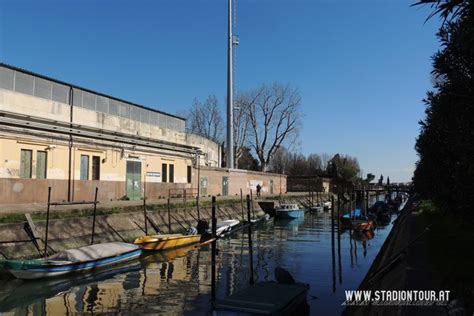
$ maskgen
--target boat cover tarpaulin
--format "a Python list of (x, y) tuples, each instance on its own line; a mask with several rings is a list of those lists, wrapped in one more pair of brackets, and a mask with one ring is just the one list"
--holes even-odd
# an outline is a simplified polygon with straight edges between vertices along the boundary
[(350, 218), (359, 217), (361, 216), (361, 209), (359, 208), (357, 208), (355, 209), (348, 214), (346, 214), (342, 217), (346, 218)]
[(136, 245), (128, 243), (118, 242), (111, 242), (107, 243), (104, 243), (87, 246), (75, 249), (71, 249), (62, 251), (49, 257), (45, 260), (61, 261), (81, 262), (97, 260), (103, 258), (113, 257), (132, 251), (139, 249), (140, 247)]

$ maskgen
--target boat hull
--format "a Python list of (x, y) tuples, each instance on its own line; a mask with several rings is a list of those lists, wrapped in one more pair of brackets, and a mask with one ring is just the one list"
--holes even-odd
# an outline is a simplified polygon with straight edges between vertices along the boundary
[(298, 218), (304, 216), (304, 211), (302, 210), (276, 210), (275, 215), (275, 217), (282, 219), (293, 219)]
[(201, 235), (152, 235), (150, 236), (143, 236), (136, 239), (134, 243), (141, 246), (144, 250), (153, 251), (160, 251), (188, 246), (200, 242)]
[(374, 223), (372, 220), (362, 221), (358, 221), (356, 220), (352, 222), (352, 228), (356, 230), (363, 231), (370, 231), (374, 229)]
[(48, 261), (42, 260), (29, 260), (21, 261), (19, 260), (15, 261), (11, 260), (4, 263), (3, 267), (17, 278), (22, 279), (36, 279), (61, 276), (72, 273), (77, 273), (105, 267), (118, 264), (138, 258), (141, 253), (141, 249), (137, 249), (117, 256), (82, 262), (73, 263), (71, 262), (66, 262), (60, 265), (58, 261), (49, 264)]

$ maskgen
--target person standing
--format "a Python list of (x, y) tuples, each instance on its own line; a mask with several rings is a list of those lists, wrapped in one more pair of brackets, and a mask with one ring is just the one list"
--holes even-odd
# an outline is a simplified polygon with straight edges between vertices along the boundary
[(260, 197), (260, 193), (262, 186), (261, 188), (260, 184), (257, 184), (256, 188), (257, 196), (258, 197)]

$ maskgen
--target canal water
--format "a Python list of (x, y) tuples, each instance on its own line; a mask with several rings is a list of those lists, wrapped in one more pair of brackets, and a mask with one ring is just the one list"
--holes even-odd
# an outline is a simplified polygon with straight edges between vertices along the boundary
[[(41, 281), (2, 280), (0, 286), (0, 312), (10, 315), (45, 315), (98, 314), (211, 315), (211, 246), (205, 246), (198, 249), (188, 248), (146, 255), (137, 261), (98, 273), (77, 276), (73, 278)], [(343, 311), (344, 291), (357, 289), (391, 229), (391, 224), (376, 229), (373, 235), (352, 236), (349, 231), (342, 231), (338, 236), (336, 228), (333, 240), (330, 213), (316, 214), (306, 213), (305, 218), (289, 221), (275, 220), (260, 225), (252, 232), (254, 276), (256, 282), (274, 280), (274, 268), (278, 266), (287, 269), (297, 281), (310, 284), (308, 299), (311, 315), (338, 315)], [(218, 242), (217, 268), (217, 298), (222, 298), (246, 287), (250, 278), (249, 253), (247, 228)]]

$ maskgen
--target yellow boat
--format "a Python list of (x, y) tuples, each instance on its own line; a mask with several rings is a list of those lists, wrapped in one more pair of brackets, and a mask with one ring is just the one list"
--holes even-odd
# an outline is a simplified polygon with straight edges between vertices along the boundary
[(196, 243), (200, 242), (201, 235), (196, 234), (192, 235), (174, 234), (159, 234), (161, 235), (156, 235), (142, 236), (135, 239), (134, 244), (141, 245), (144, 250), (151, 250), (160, 251), (165, 250), (187, 246)]

